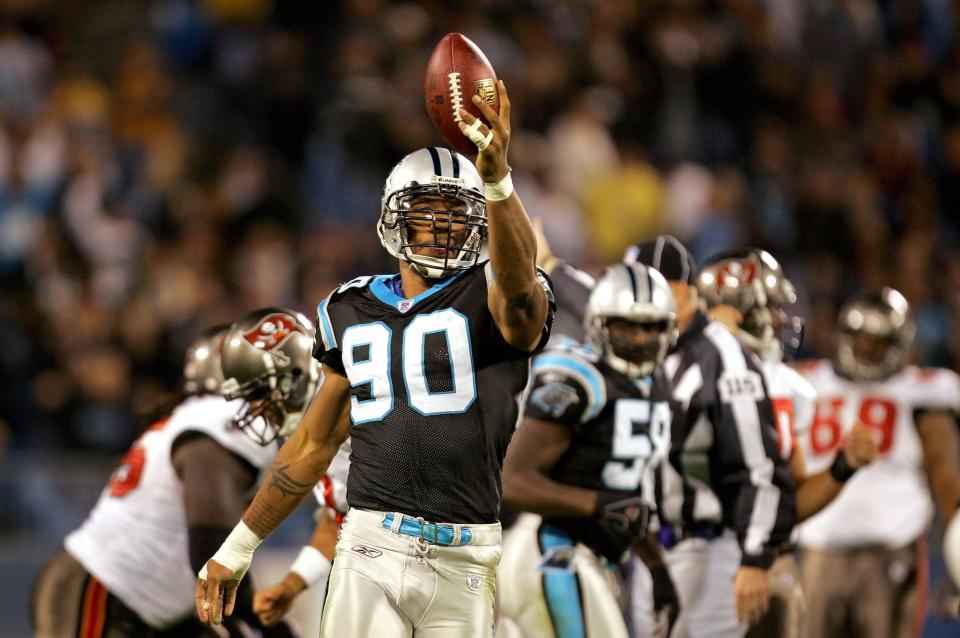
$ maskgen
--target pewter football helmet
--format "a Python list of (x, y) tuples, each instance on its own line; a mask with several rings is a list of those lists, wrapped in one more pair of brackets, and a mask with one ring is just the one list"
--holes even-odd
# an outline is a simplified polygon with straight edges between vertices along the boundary
[[(710, 307), (722, 304), (729, 305), (737, 309), (743, 317), (736, 335), (750, 348), (765, 359), (779, 360), (783, 359), (785, 339), (794, 350), (799, 347), (803, 330), (803, 320), (798, 317), (787, 317), (782, 306), (796, 302), (795, 290), (779, 263), (771, 254), (763, 250), (751, 248), (718, 255), (703, 265), (697, 279), (697, 288)], [(782, 334), (785, 327), (787, 335)]]
[[(878, 293), (861, 294), (842, 307), (838, 317), (837, 349), (835, 356), (835, 367), (839, 373), (849, 378), (862, 381), (882, 380), (899, 371), (906, 363), (916, 330), (907, 300), (893, 288), (884, 288)], [(865, 334), (876, 339), (881, 350), (872, 358), (860, 350), (856, 342), (857, 335)]]
[[(406, 156), (395, 166), (387, 177), (382, 198), (378, 232), (382, 244), (394, 257), (406, 261), (423, 277), (438, 278), (448, 275), (453, 271), (469, 268), (477, 262), (487, 230), (487, 221), (482, 181), (473, 163), (464, 156), (442, 147), (432, 147), (418, 150)], [(432, 225), (432, 241), (411, 243), (410, 223), (417, 223)], [(432, 196), (454, 201), (455, 205), (451, 210), (435, 209), (423, 205), (417, 201)], [(451, 232), (450, 224), (463, 227), (462, 232)], [(434, 252), (438, 254), (418, 254), (418, 251)]]
[(206, 329), (186, 350), (183, 377), (183, 390), (185, 394), (190, 395), (211, 394), (220, 393), (224, 378), (221, 366), (221, 351), (223, 340), (230, 327), (227, 323)]
[(243, 398), (246, 402), (234, 419), (235, 424), (263, 446), (280, 436), (290, 436), (299, 424), (302, 414), (317, 388), (319, 380), (319, 366), (312, 355), (314, 339), (314, 326), (304, 315), (288, 309), (271, 307), (256, 310), (234, 324), (225, 337), (222, 350), (221, 363), (226, 380), (221, 389), (227, 399)]
[[(587, 302), (584, 324), (588, 341), (614, 369), (634, 378), (649, 375), (658, 363), (662, 361), (676, 337), (676, 323), (675, 302), (669, 285), (658, 271), (639, 263), (610, 265), (597, 280)], [(614, 342), (606, 325), (613, 318), (639, 324), (653, 325), (658, 337), (639, 346)]]

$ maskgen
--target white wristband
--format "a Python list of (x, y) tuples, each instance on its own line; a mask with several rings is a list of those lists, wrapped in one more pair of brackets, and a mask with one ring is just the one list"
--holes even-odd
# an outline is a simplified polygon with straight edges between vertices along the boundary
[(485, 199), (489, 201), (501, 201), (510, 197), (514, 190), (510, 171), (498, 182), (493, 184), (487, 183), (483, 184)]
[(323, 579), (329, 572), (331, 567), (331, 563), (319, 550), (312, 546), (306, 545), (302, 549), (291, 566), (290, 571), (295, 573), (302, 578), (308, 587), (312, 586)]
[[(242, 579), (250, 565), (254, 551), (262, 541), (245, 523), (241, 520), (229, 535), (215, 554), (211, 559), (231, 570), (236, 580)], [(207, 580), (207, 570), (205, 564), (198, 575), (202, 580)]]

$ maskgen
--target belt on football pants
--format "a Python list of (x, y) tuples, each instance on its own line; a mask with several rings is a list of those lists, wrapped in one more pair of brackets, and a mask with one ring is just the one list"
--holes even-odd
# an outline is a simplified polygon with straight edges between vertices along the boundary
[(664, 549), (670, 549), (682, 541), (687, 539), (696, 538), (706, 540), (712, 540), (723, 535), (724, 530), (724, 526), (718, 523), (700, 522), (696, 522), (687, 527), (683, 527), (668, 525), (661, 526), (658, 535), (661, 544)]
[(428, 543), (445, 546), (457, 546), (471, 544), (472, 539), (477, 544), (487, 544), (477, 538), (478, 534), (469, 526), (457, 524), (437, 523), (426, 522), (421, 519), (412, 517), (397, 513), (389, 513), (384, 516), (382, 524), (383, 528), (405, 535), (421, 539)]

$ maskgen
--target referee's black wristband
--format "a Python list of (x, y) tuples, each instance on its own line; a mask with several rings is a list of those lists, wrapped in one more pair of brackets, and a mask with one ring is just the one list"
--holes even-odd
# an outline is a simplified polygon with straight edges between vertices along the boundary
[(830, 474), (838, 483), (844, 483), (857, 472), (857, 468), (851, 467), (847, 461), (845, 455), (842, 450), (837, 455), (830, 468)]

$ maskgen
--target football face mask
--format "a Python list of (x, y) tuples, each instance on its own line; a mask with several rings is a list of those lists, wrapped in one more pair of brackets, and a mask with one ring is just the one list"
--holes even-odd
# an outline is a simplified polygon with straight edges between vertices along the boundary
[(466, 158), (445, 148), (435, 147), (421, 149), (406, 156), (392, 169), (385, 182), (377, 231), (382, 244), (391, 255), (410, 264), (417, 273), (428, 278), (441, 278), (475, 265), (488, 229), (482, 181), (473, 164)]
[(655, 365), (663, 360), (671, 342), (670, 333), (672, 326), (670, 320), (640, 321), (633, 321), (625, 318), (609, 317), (604, 322), (602, 337), (603, 341), (615, 357), (628, 363), (642, 376), (651, 373)]
[(676, 323), (675, 304), (669, 285), (659, 272), (641, 263), (612, 265), (599, 277), (588, 299), (584, 320), (584, 326), (588, 341), (614, 369), (632, 378), (638, 378), (651, 374), (658, 363), (662, 361), (676, 336)]
[(394, 193), (386, 202), (385, 224), (388, 229), (394, 229), (400, 234), (400, 251), (407, 262), (424, 277), (442, 277), (475, 264), (480, 256), (480, 247), (486, 234), (487, 222), (484, 206), (472, 193), (460, 193), (458, 189), (447, 189), (417, 186)]
[(285, 374), (281, 376), (268, 374), (248, 382), (242, 386), (230, 388), (228, 383), (225, 393), (228, 399), (243, 398), (245, 402), (234, 418), (233, 424), (261, 445), (268, 445), (278, 438), (290, 436), (299, 424), (302, 417), (303, 403), (296, 400), (306, 394), (304, 386), (310, 383), (304, 374)]
[(843, 307), (838, 318), (837, 349), (835, 355), (835, 368), (845, 377), (862, 381), (873, 381), (885, 379), (900, 370), (906, 364), (916, 331), (906, 299), (896, 290), (885, 288), (881, 292), (862, 295), (854, 299)]
[(422, 186), (407, 187), (391, 194), (386, 201), (382, 223), (384, 230), (398, 234), (400, 257), (410, 263), (419, 274), (429, 278), (439, 278), (474, 265), (478, 260), (483, 239), (486, 235), (487, 222), (483, 200), (471, 192), (463, 191), (456, 187)]

